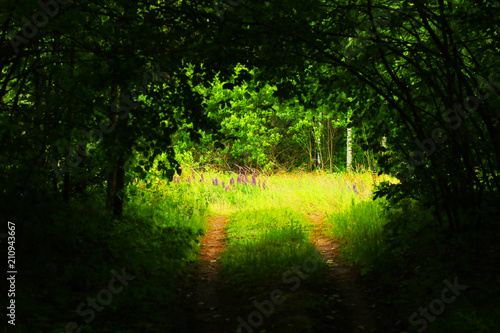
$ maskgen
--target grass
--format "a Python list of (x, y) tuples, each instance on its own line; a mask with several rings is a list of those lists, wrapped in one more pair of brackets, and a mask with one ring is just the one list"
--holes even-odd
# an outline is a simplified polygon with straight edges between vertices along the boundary
[(308, 233), (309, 223), (302, 214), (288, 209), (266, 209), (250, 209), (234, 214), (230, 220), (227, 229), (227, 248), (222, 254), (222, 272), (228, 279), (229, 283), (242, 291), (254, 284), (271, 279), (277, 280), (286, 271), (295, 266), (300, 266), (308, 258), (320, 263), (321, 257), (318, 251), (310, 241)]
[[(308, 257), (317, 260), (318, 268), (307, 282), (320, 278), (324, 264), (309, 238), (312, 227), (304, 213), (319, 212), (326, 214), (325, 226), (330, 235), (342, 244), (342, 252), (348, 261), (364, 268), (373, 268), (373, 273), (388, 286), (386, 299), (397, 306), (401, 329), (411, 331), (415, 327), (408, 327), (408, 316), (440, 295), (443, 280), (458, 276), (461, 282), (470, 286), (456, 302), (447, 306), (446, 312), (429, 327), (429, 332), (466, 331), (488, 332), (500, 326), (498, 320), (500, 292), (497, 265), (492, 265), (500, 250), (492, 235), (479, 234), (474, 242), (472, 233), (451, 238), (438, 231), (430, 213), (415, 203), (383, 213), (382, 206), (370, 199), (373, 186), (372, 174), (367, 171), (331, 174), (322, 172), (302, 173), (256, 174), (255, 183), (249, 173), (244, 181), (237, 182), (238, 174), (204, 169), (204, 181), (200, 181), (202, 171), (191, 171), (172, 183), (159, 180), (146, 184), (141, 181), (129, 186), (122, 220), (115, 220), (102, 213), (104, 202), (102, 194), (91, 201), (49, 205), (41, 203), (31, 208), (38, 213), (22, 220), (24, 229), (31, 232), (19, 235), (20, 244), (28, 244), (19, 251), (24, 273), (19, 278), (19, 306), (20, 330), (28, 332), (63, 332), (67, 322), (74, 321), (86, 332), (93, 330), (104, 332), (131, 332), (146, 328), (151, 331), (185, 331), (187, 322), (173, 320), (185, 315), (179, 305), (180, 297), (178, 289), (187, 271), (187, 263), (196, 258), (199, 251), (198, 239), (207, 227), (207, 214), (231, 216), (227, 227), (227, 249), (223, 252), (221, 266), (225, 277), (234, 290), (246, 291), (262, 282), (281, 284), (287, 272), (302, 265)], [(123, 268), (136, 277), (121, 294), (114, 295), (113, 302), (89, 324), (75, 310), (79, 304), (106, 286), (111, 278), (110, 270)], [(299, 298), (290, 296), (282, 311), (298, 306)], [(150, 312), (151, 302), (166, 310), (161, 312)], [(138, 298), (150, 301), (137, 303)]]
[[(330, 236), (342, 242), (344, 257), (352, 263), (363, 265), (373, 262), (380, 252), (381, 244), (380, 236), (385, 220), (380, 216), (382, 199), (375, 202), (371, 199), (374, 183), (389, 180), (387, 176), (373, 178), (372, 172), (368, 171), (330, 173), (324, 172), (311, 172), (279, 173), (271, 175), (259, 174), (242, 174), (209, 170), (200, 171), (187, 168), (182, 177), (176, 177), (171, 186), (179, 192), (194, 198), (201, 198), (207, 203), (210, 214), (233, 216), (231, 220), (232, 228), (227, 230), (231, 235), (230, 240), (240, 237), (246, 237), (248, 233), (257, 232), (252, 226), (240, 223), (242, 219), (268, 221), (270, 225), (262, 225), (260, 230), (268, 230), (272, 225), (272, 219), (288, 221), (305, 221), (298, 215), (291, 217), (292, 212), (298, 214), (320, 212), (327, 215), (326, 224)], [(245, 251), (252, 246), (256, 246), (263, 241), (257, 238), (238, 245), (240, 250)], [(277, 216), (272, 210), (280, 210), (283, 216)], [(277, 240), (286, 241), (286, 237), (277, 235)], [(256, 256), (267, 256), (266, 252)], [(301, 222), (302, 227), (307, 223)], [(230, 258), (225, 256), (226, 262)], [(233, 254), (237, 251), (231, 250)]]
[[(23, 272), (18, 279), (20, 287), (16, 292), (18, 305), (16, 326), (20, 332), (69, 332), (65, 328), (68, 322), (74, 322), (82, 332), (137, 332), (149, 325), (148, 332), (180, 331), (184, 323), (174, 320), (185, 313), (176, 305), (181, 300), (178, 289), (181, 278), (185, 278), (189, 260), (196, 258), (199, 247), (198, 239), (206, 225), (207, 204), (202, 200), (187, 193), (173, 191), (166, 183), (156, 182), (150, 188), (140, 181), (129, 186), (124, 216), (119, 221), (104, 213), (104, 198), (97, 193), (91, 200), (63, 203), (42, 204), (32, 207), (33, 217), (16, 226), (31, 231), (19, 235), (19, 244), (26, 244), (18, 252)], [(113, 269), (121, 273), (123, 268), (128, 275), (136, 276), (122, 292), (114, 293), (111, 301), (88, 322), (88, 317), (76, 311), (79, 305), (84, 304), (83, 312), (88, 309), (87, 297), (95, 297), (97, 292), (108, 288)], [(163, 309), (161, 313), (151, 311), (151, 303)]]
[[(372, 201), (373, 181), (370, 171), (334, 173), (312, 172), (281, 173), (270, 175), (256, 173), (254, 181), (251, 174), (247, 174), (245, 181), (236, 182), (238, 174), (213, 170), (190, 170), (169, 186), (160, 186), (165, 198), (180, 197), (179, 202), (186, 202), (176, 208), (181, 210), (200, 205), (207, 209), (193, 220), (181, 219), (181, 225), (206, 228), (201, 222), (204, 213), (230, 216), (227, 228), (227, 248), (222, 254), (222, 272), (233, 290), (248, 291), (254, 286), (266, 281), (280, 282), (280, 275), (301, 264), (306, 257), (315, 258), (323, 266), (319, 254), (309, 240), (310, 224), (304, 213), (319, 212), (326, 214), (325, 226), (329, 235), (341, 243), (342, 254), (349, 262), (362, 268), (362, 272), (378, 274), (381, 282), (388, 286), (387, 300), (397, 305), (401, 329), (408, 329), (405, 319), (422, 304), (426, 305), (441, 291), (443, 279), (458, 275), (466, 281), (471, 278), (477, 261), (471, 256), (471, 260), (448, 260), (454, 256), (452, 249), (466, 248), (471, 245), (465, 241), (461, 247), (450, 247), (450, 240), (441, 239), (429, 212), (414, 205), (404, 210), (384, 207), (384, 200)], [(452, 326), (457, 331), (471, 331), (486, 332), (495, 325), (487, 311), (498, 311), (498, 307), (483, 297), (471, 292), (449, 307), (439, 321), (429, 326), (429, 331), (444, 331)], [(378, 177), (377, 182), (392, 180), (388, 177)], [(470, 262), (470, 267), (459, 266), (459, 262)], [(487, 290), (487, 284), (473, 283), (481, 288)], [(490, 288), (493, 294), (499, 294), (498, 288)]]
[(327, 223), (331, 237), (340, 240), (343, 245), (343, 255), (349, 262), (360, 265), (373, 264), (380, 255), (383, 247), (383, 239), (382, 234), (385, 221), (381, 216), (382, 208), (380, 202), (366, 201), (357, 202), (352, 199), (351, 206), (340, 212), (334, 212), (327, 217)]
[[(310, 242), (308, 232), (312, 228), (303, 214), (313, 212), (320, 212), (328, 215), (326, 226), (330, 235), (342, 241), (347, 259), (354, 263), (358, 263), (370, 260), (378, 254), (380, 244), (377, 236), (381, 231), (383, 222), (379, 215), (379, 204), (371, 200), (374, 180), (371, 172), (367, 171), (334, 173), (314, 172), (277, 173), (272, 175), (219, 172), (215, 170), (207, 170), (201, 171), (186, 168), (182, 177), (176, 177), (171, 185), (177, 191), (194, 198), (202, 198), (207, 203), (210, 214), (231, 216), (227, 230), (227, 248), (222, 257), (222, 268), (225, 275), (236, 285), (262, 279), (281, 272), (302, 261), (307, 256), (318, 258), (319, 254)], [(387, 177), (378, 177), (377, 181), (387, 180)]]
[[(329, 173), (325, 172), (308, 172), (280, 173), (269, 175), (257, 173), (255, 177), (256, 185), (252, 185), (252, 174), (248, 173), (246, 183), (236, 181), (239, 173), (221, 172), (211, 169), (202, 171), (185, 168), (186, 172), (179, 178), (179, 182), (174, 181), (173, 186), (189, 192), (196, 196), (201, 196), (206, 200), (211, 214), (228, 215), (249, 208), (270, 208), (274, 207), (287, 208), (304, 213), (320, 211), (327, 213), (341, 212), (350, 208), (353, 198), (356, 202), (369, 201), (373, 188), (373, 181), (371, 171)], [(389, 177), (383, 176), (376, 181), (385, 180)], [(217, 178), (218, 186), (212, 183)], [(231, 184), (231, 178), (235, 180), (235, 184)], [(199, 182), (202, 174), (204, 180)], [(221, 187), (224, 181), (225, 188)]]

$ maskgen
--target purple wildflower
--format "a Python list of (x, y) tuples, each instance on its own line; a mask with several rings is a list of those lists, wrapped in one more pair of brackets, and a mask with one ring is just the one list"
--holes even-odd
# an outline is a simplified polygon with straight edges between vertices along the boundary
[(246, 172), (245, 174), (245, 183), (248, 183), (249, 182), (248, 179)]
[(264, 191), (266, 188), (265, 183), (266, 185), (266, 181), (264, 179), (263, 183), (263, 187)]
[(252, 175), (252, 185), (255, 186), (256, 184), (256, 180), (255, 171)]
[(180, 181), (179, 176), (176, 176), (176, 182), (179, 183)]
[(224, 181), (221, 181), (221, 185), (224, 189), (225, 185)]
[(216, 175), (216, 178), (214, 180), (214, 185), (217, 186), (218, 186), (218, 180)]
[(233, 185), (235, 183), (234, 176), (232, 176), (230, 180), (230, 184)]
[(195, 180), (195, 173), (193, 170), (192, 175), (193, 180)]
[(204, 178), (203, 173), (201, 175), (200, 182), (204, 182)]

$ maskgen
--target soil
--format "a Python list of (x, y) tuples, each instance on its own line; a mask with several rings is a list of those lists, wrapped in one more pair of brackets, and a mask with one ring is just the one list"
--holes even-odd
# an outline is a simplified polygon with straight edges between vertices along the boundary
[[(242, 333), (260, 332), (265, 333), (298, 332), (302, 333), (363, 332), (398, 332), (393, 326), (392, 310), (386, 305), (377, 303), (381, 300), (381, 289), (372, 281), (363, 280), (356, 268), (348, 265), (341, 258), (339, 243), (329, 237), (325, 233), (324, 216), (316, 212), (306, 214), (313, 226), (311, 241), (317, 247), (328, 267), (322, 279), (305, 279), (297, 290), (286, 290), (279, 279), (270, 279), (263, 285), (255, 288), (250, 293), (242, 294), (228, 288), (220, 274), (220, 255), (225, 247), (225, 235), (224, 228), (227, 222), (227, 216), (209, 216), (209, 228), (201, 240), (200, 259), (199, 266), (194, 269), (186, 297), (190, 316), (188, 332), (199, 333), (235, 333), (240, 326)], [(281, 304), (273, 306), (266, 316), (256, 310), (256, 302), (263, 304), (271, 298), (271, 293), (278, 289), (287, 299)]]

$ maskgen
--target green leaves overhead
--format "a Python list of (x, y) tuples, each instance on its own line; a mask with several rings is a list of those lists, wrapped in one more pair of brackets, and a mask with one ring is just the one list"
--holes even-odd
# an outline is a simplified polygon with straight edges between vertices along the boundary
[[(204, 160), (201, 151), (224, 151), (225, 163), (249, 163), (255, 166), (271, 165), (291, 156), (301, 163), (310, 163), (315, 145), (327, 127), (338, 145), (343, 139), (336, 130), (350, 125), (356, 138), (362, 138), (365, 147), (379, 154), (381, 169), (400, 177), (403, 194), (436, 202), (436, 211), (455, 228), (459, 228), (460, 210), (471, 210), (482, 205), (485, 192), (498, 198), (500, 157), (498, 77), (500, 70), (498, 32), (500, 5), (491, 1), (441, 1), (435, 2), (382, 0), (372, 1), (258, 1), (240, 4), (225, 12), (222, 21), (211, 1), (121, 1), (95, 2), (67, 2), (45, 25), (28, 32), (22, 17), (32, 18), (39, 4), (32, 0), (1, 11), (0, 142), (1, 179), (7, 186), (2, 195), (22, 198), (27, 193), (64, 193), (65, 198), (98, 184), (105, 187), (110, 170), (134, 170), (139, 160), (144, 160), (142, 171), (170, 173), (179, 168), (174, 154), (197, 146), (192, 142), (200, 142), (193, 159)], [(388, 147), (380, 148), (383, 137)], [(159, 155), (164, 163), (156, 165)], [(13, 39), (16, 34), (26, 40)]]

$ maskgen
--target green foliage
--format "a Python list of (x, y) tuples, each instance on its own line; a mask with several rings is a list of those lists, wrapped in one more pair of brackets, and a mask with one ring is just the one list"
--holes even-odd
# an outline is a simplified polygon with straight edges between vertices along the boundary
[[(0, 220), (19, 222), (25, 273), (20, 303), (28, 304), (19, 316), (37, 313), (33, 324), (39, 332), (50, 328), (52, 320), (66, 310), (107, 282), (110, 268), (123, 265), (146, 277), (128, 294), (120, 294), (113, 305), (138, 323), (128, 331), (152, 328), (137, 318), (146, 308), (134, 309), (133, 298), (149, 298), (160, 304), (173, 300), (174, 271), (183, 272), (184, 262), (194, 256), (207, 208), (228, 212), (232, 209), (280, 207), (306, 211), (317, 210), (328, 212), (336, 233), (346, 241), (345, 253), (355, 262), (374, 263), (380, 273), (397, 261), (406, 274), (417, 272), (422, 281), (409, 279), (405, 286), (419, 291), (418, 282), (429, 288), (441, 273), (421, 267), (437, 267), (439, 257), (448, 273), (458, 270), (446, 261), (458, 244), (469, 244), (480, 233), (497, 233), (500, 194), (499, 82), (498, 33), (500, 6), (495, 1), (335, 1), (259, 1), (236, 7), (221, 20), (211, 1), (145, 1), (67, 2), (31, 35), (23, 25), (41, 8), (38, 1), (11, 2), (1, 0), (0, 23), (0, 205)], [(268, 191), (238, 185), (232, 191), (193, 184), (165, 185), (179, 169), (179, 161), (200, 169), (212, 165), (227, 170), (242, 165), (270, 173), (280, 168), (344, 170), (347, 126), (353, 129), (355, 166), (364, 165), (400, 179), (379, 185), (377, 196), (385, 197), (390, 208), (382, 220), (378, 205), (362, 201), (372, 193), (367, 173), (305, 177), (295, 182), (279, 174), (269, 178)], [(304, 253), (310, 250), (299, 236), (304, 231), (294, 225), (258, 237), (249, 246), (257, 246), (264, 259), (279, 252), (266, 254), (262, 244), (288, 238), (286, 254), (293, 257), (293, 243)], [(463, 308), (449, 317), (450, 326), (485, 332), (493, 324), (464, 303)], [(97, 325), (117, 321), (118, 315), (103, 315)], [(108, 331), (128, 330), (109, 326)], [(423, 261), (412, 268), (413, 259)], [(359, 190), (350, 190), (355, 181)]]
[[(344, 107), (341, 97), (335, 97), (330, 91), (321, 105), (306, 103), (317, 99), (308, 97), (320, 92), (313, 89), (299, 99), (295, 98), (283, 99), (283, 89), (305, 83), (310, 89), (319, 84), (312, 73), (307, 72), (311, 77), (308, 83), (298, 82), (299, 76), (295, 80), (285, 81), (276, 85), (259, 81), (259, 69), (250, 69), (238, 64), (231, 76), (224, 82), (218, 74), (208, 85), (200, 85), (195, 88), (204, 98), (205, 111), (209, 118), (221, 125), (221, 132), (225, 136), (224, 147), (220, 148), (214, 135), (200, 131), (201, 141), (198, 145), (190, 141), (190, 135), (182, 130), (175, 135), (176, 155), (183, 158), (182, 163), (199, 167), (207, 164), (222, 168), (234, 168), (237, 164), (269, 170), (273, 167), (285, 165), (292, 167), (306, 166), (311, 168), (315, 158), (315, 152), (319, 151), (325, 158), (331, 170), (345, 165), (345, 145), (340, 147), (345, 140), (345, 130), (352, 112), (341, 112)], [(356, 154), (355, 161), (363, 161), (363, 155)], [(183, 129), (192, 129), (190, 125), (186, 124)], [(326, 143), (322, 146), (317, 144), (318, 140)], [(355, 140), (355, 148), (360, 146)]]
[[(137, 330), (145, 322), (153, 323), (156, 331), (177, 330), (166, 325), (164, 314), (158, 315), (150, 312), (151, 303), (164, 308), (172, 318), (166, 322), (174, 322), (173, 318), (179, 316), (177, 288), (180, 280), (187, 272), (187, 263), (195, 259), (199, 247), (198, 240), (205, 227), (206, 205), (202, 200), (167, 191), (161, 196), (162, 185), (157, 183), (148, 190), (144, 188), (144, 184), (139, 183), (126, 206), (127, 212), (121, 220), (113, 219), (110, 215), (102, 213), (102, 201), (98, 193), (94, 193), (94, 199), (68, 205), (55, 204), (35, 205), (31, 208), (40, 216), (21, 219), (21, 215), (14, 219), (19, 221), (17, 243), (22, 244), (18, 251), (20, 269), (25, 273), (19, 275), (19, 324), (24, 331), (32, 331), (36, 328), (41, 331), (63, 329), (67, 322), (74, 321), (86, 332), (97, 329), (104, 332)], [(123, 267), (126, 273), (135, 277), (123, 291), (113, 295), (112, 302), (101, 312), (96, 312), (96, 319), (85, 326), (84, 318), (75, 312), (80, 303), (108, 286), (112, 268), (120, 273)], [(29, 321), (24, 319), (28, 317), (35, 318)], [(147, 301), (137, 302), (138, 298)]]

